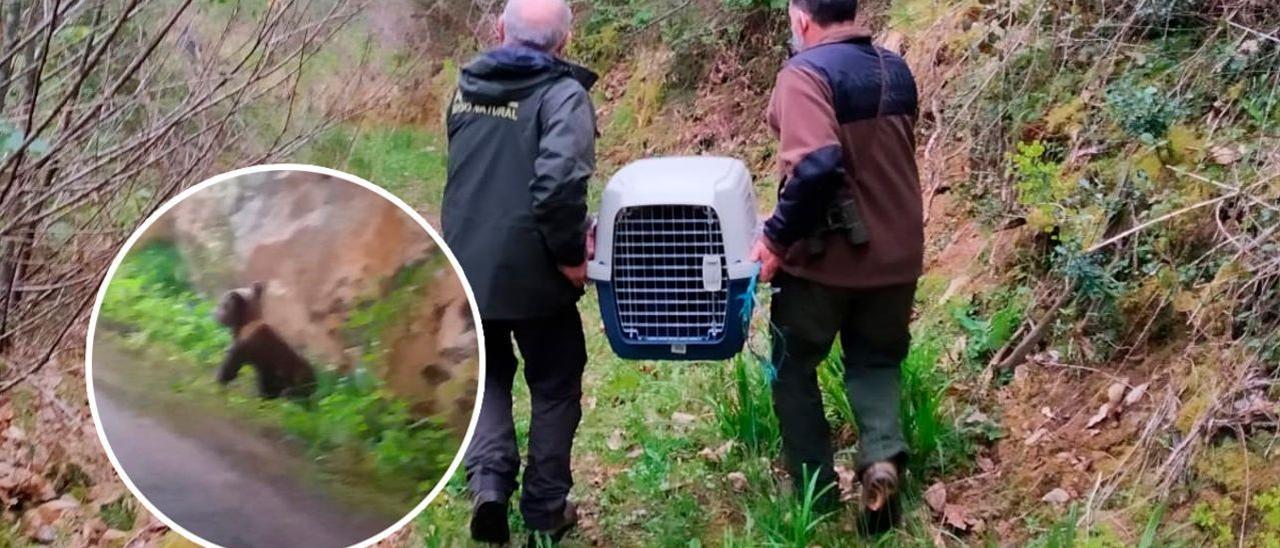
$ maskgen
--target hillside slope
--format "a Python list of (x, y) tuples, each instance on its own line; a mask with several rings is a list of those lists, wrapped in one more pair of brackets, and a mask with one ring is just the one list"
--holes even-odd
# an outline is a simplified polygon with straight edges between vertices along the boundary
[[(1280, 468), (1271, 454), (1275, 431), (1279, 258), (1280, 123), (1280, 11), (1259, 1), (1216, 1), (1071, 3), (900, 0), (863, 6), (881, 44), (904, 53), (921, 81), (920, 157), (928, 208), (929, 268), (918, 298), (917, 341), (908, 364), (910, 434), (917, 452), (910, 523), (884, 543), (1201, 544), (1267, 545), (1280, 535)], [(733, 427), (744, 420), (768, 423), (768, 399), (750, 357), (736, 364), (621, 363), (594, 332), (587, 393), (590, 406), (578, 444), (580, 483), (574, 492), (588, 510), (584, 539), (599, 544), (673, 544), (691, 535), (711, 544), (839, 544), (853, 525), (849, 514), (818, 520), (787, 500), (772, 439), (758, 444)], [(605, 75), (596, 96), (601, 114), (601, 183), (626, 161), (657, 154), (724, 154), (746, 159), (756, 171), (763, 211), (771, 206), (773, 148), (761, 116), (774, 72), (785, 56), (785, 14), (763, 1), (671, 2), (634, 0), (594, 2), (580, 18), (574, 54)], [(456, 539), (467, 517), (457, 482), (449, 498), (418, 521), (429, 538)], [(831, 410), (846, 447), (856, 437), (843, 410)], [(758, 333), (751, 345), (761, 352), (768, 341)], [(821, 521), (807, 533), (805, 520)]]

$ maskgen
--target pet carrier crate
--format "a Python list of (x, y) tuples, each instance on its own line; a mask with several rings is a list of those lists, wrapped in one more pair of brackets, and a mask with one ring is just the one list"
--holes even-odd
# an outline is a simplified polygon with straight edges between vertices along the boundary
[(758, 232), (757, 209), (751, 177), (745, 165), (738, 160), (710, 157), (650, 158), (628, 165), (616, 174), (605, 189), (596, 230), (596, 254), (587, 271), (596, 285), (607, 335), (615, 354), (626, 359), (692, 360), (726, 360), (743, 350), (758, 265), (748, 259)]

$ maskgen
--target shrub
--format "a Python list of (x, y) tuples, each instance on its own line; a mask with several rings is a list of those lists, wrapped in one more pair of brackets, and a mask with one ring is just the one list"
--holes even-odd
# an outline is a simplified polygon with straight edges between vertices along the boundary
[(132, 329), (134, 337), (145, 341), (165, 344), (178, 352), (181, 356), (199, 364), (215, 364), (230, 343), (230, 334), (213, 317), (214, 303), (193, 293), (185, 276), (185, 266), (178, 251), (170, 244), (157, 243), (132, 252), (125, 258), (111, 282), (104, 297), (101, 312), (103, 319), (109, 322), (125, 325)]
[(457, 445), (444, 427), (429, 419), (416, 420), (411, 416), (407, 404), (383, 392), (377, 380), (361, 370), (346, 376), (323, 373), (317, 390), (305, 405), (290, 403), (283, 405), (283, 426), (287, 432), (306, 443), (315, 456), (347, 449), (370, 454), (378, 473), (389, 478), (410, 478), (434, 482), (448, 467)]
[(1108, 111), (1112, 117), (1126, 133), (1141, 140), (1145, 144), (1152, 146), (1165, 137), (1174, 122), (1185, 115), (1187, 110), (1179, 98), (1166, 94), (1153, 85), (1143, 85), (1131, 80), (1123, 80), (1110, 86), (1106, 93)]

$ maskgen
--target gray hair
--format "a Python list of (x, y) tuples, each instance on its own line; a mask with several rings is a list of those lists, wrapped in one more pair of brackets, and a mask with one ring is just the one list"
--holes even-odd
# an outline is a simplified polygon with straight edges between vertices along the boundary
[(502, 19), (506, 35), (505, 42), (509, 45), (521, 45), (549, 52), (558, 48), (566, 42), (572, 27), (572, 14), (569, 6), (565, 0), (509, 0), (502, 14)]

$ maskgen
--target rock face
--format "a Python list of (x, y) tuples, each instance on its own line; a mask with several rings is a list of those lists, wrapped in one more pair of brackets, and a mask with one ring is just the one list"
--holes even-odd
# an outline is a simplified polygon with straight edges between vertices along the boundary
[[(224, 291), (259, 281), (267, 284), (263, 318), (313, 360), (345, 371), (354, 366), (360, 351), (352, 347), (344, 325), (357, 304), (385, 296), (396, 273), (439, 256), (441, 252), (427, 233), (394, 204), (355, 184), (307, 172), (279, 172), (252, 175), (212, 186), (183, 201), (168, 214), (172, 226), (155, 228), (156, 238), (171, 237), (185, 258), (192, 284), (205, 295), (216, 298)], [(383, 336), (385, 363), (377, 365), (388, 389), (410, 400), (418, 411), (443, 416), (452, 424), (464, 426), (469, 421), (478, 366), (474, 320), (460, 280), (447, 261), (442, 260), (418, 307), (409, 306), (403, 324)]]

